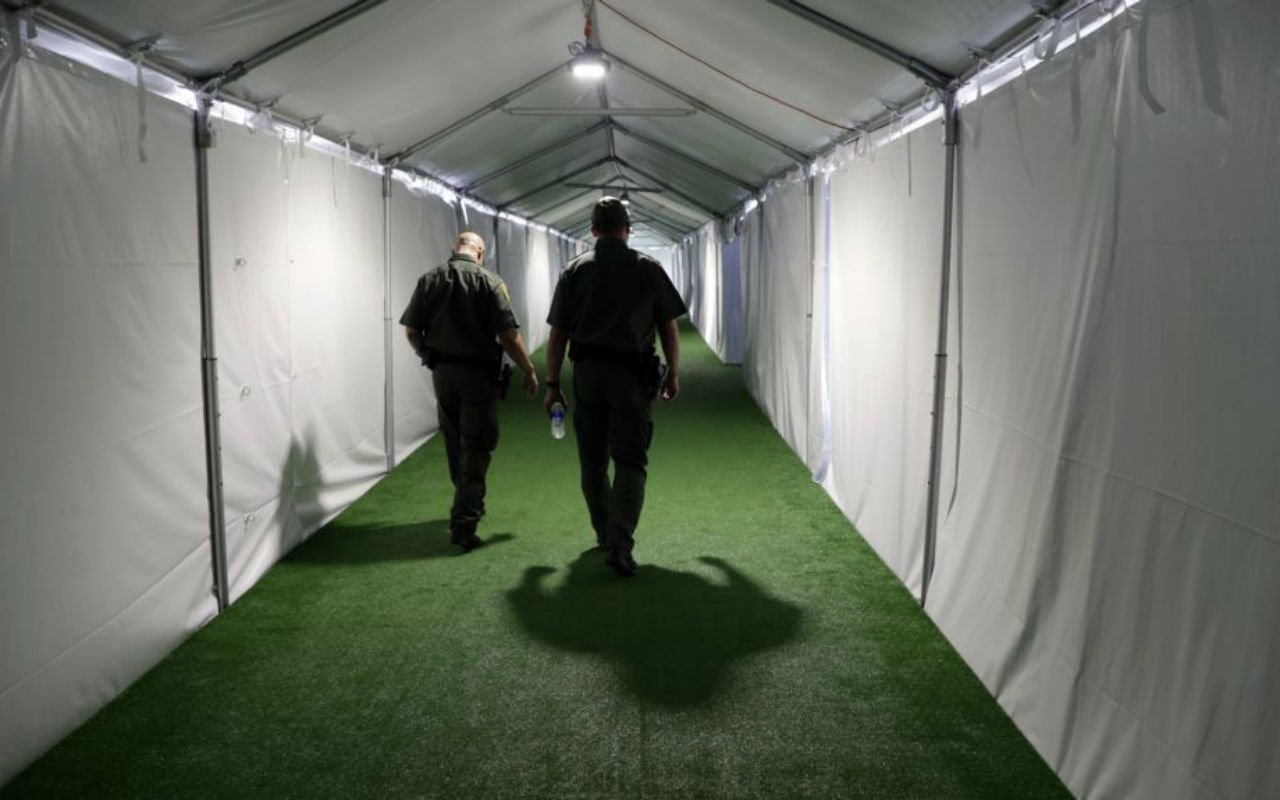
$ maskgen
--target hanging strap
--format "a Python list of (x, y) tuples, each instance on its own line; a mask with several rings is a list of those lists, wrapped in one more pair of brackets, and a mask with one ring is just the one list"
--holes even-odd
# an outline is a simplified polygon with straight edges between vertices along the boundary
[(1062, 22), (1060, 18), (1054, 17), (1045, 21), (1041, 33), (1033, 43), (1033, 54), (1042, 61), (1050, 61), (1057, 51), (1060, 42)]
[(1166, 109), (1155, 96), (1150, 84), (1149, 63), (1149, 32), (1152, 15), (1150, 6), (1140, 13), (1138, 56), (1138, 76), (1139, 92), (1153, 113), (1159, 115), (1165, 113)]

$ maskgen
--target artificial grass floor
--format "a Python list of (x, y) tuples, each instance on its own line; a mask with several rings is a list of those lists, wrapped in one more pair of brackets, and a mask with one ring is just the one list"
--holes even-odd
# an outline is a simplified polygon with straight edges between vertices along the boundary
[(449, 490), (441, 439), (433, 439), (351, 508), (271, 570), (250, 592), (4, 789), (4, 796), (111, 797), (737, 797), (1030, 798), (1067, 796), (1067, 792), (909, 596), (810, 477), (744, 391), (740, 369), (721, 366), (694, 333), (685, 329), (683, 395), (657, 410), (647, 503), (637, 538), (641, 573), (630, 581), (616, 578), (587, 547), (594, 543), (578, 488), (573, 440), (553, 441), (538, 402), (514, 396), (502, 404), (502, 438), (491, 469), (484, 549), (458, 556), (447, 541)]

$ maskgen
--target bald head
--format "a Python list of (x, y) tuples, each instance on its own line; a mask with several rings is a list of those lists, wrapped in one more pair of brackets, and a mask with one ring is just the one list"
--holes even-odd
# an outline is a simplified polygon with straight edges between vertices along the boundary
[(454, 251), (455, 254), (466, 254), (475, 258), (477, 262), (482, 263), (485, 250), (485, 244), (483, 238), (476, 233), (468, 231), (461, 234), (455, 242)]

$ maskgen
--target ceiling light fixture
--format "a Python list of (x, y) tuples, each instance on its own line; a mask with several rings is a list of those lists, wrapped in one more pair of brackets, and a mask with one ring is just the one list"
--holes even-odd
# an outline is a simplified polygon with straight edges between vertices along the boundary
[(569, 50), (572, 55), (570, 63), (570, 70), (575, 77), (582, 80), (597, 81), (603, 79), (609, 70), (609, 65), (595, 44), (592, 28), (591, 10), (589, 6), (584, 16), (584, 23), (583, 40), (579, 42), (572, 42), (569, 46)]
[(609, 66), (599, 51), (589, 43), (584, 44), (576, 42), (569, 46), (573, 56), (570, 62), (570, 69), (574, 77), (585, 80), (599, 80), (604, 78), (608, 72)]

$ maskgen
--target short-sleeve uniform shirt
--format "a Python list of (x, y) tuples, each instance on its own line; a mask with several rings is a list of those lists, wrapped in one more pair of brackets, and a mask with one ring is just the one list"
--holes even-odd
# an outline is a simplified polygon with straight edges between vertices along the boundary
[(464, 254), (454, 254), (447, 263), (430, 270), (419, 280), (408, 305), (400, 318), (400, 324), (423, 332), (425, 346), (446, 355), (457, 357), (500, 357), (501, 347), (495, 339), (500, 332), (518, 327), (506, 286), (498, 276), (480, 267), (474, 259)]
[(548, 323), (567, 332), (572, 341), (620, 352), (641, 353), (653, 348), (657, 327), (686, 314), (686, 306), (665, 271), (657, 261), (628, 247), (620, 239), (599, 239), (594, 250), (571, 261), (560, 277), (552, 301)]

